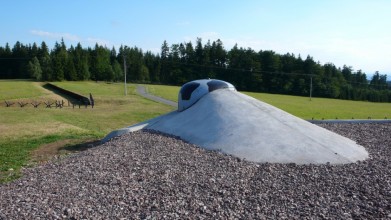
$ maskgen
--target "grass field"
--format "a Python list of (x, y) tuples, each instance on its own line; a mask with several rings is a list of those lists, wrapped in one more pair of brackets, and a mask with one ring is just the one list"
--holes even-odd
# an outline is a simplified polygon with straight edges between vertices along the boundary
[(144, 86), (148, 89), (146, 89), (147, 92), (160, 97), (176, 102), (178, 101), (178, 95), (180, 88), (179, 86), (175, 86), (157, 85), (142, 85)]
[(353, 101), (322, 98), (312, 98), (310, 101), (309, 97), (304, 97), (270, 94), (244, 92), (248, 95), (284, 110), (303, 119), (311, 119), (313, 118), (318, 120), (325, 119), (367, 119), (369, 117), (373, 119), (378, 119), (391, 118), (391, 103), (377, 103), (358, 101)]
[[(143, 98), (135, 94), (135, 85), (128, 84), (128, 94), (125, 98), (123, 84), (111, 84), (91, 82), (57, 82), (56, 85), (87, 96), (92, 93), (95, 100), (95, 108), (78, 108), (66, 107), (61, 109), (47, 108), (42, 104), (38, 108), (28, 105), (22, 108), (16, 104), (7, 108), (2, 102), (0, 106), (0, 182), (14, 179), (20, 174), (19, 169), (23, 166), (28, 166), (37, 162), (31, 160), (31, 153), (41, 150), (44, 154), (45, 150), (40, 147), (53, 143), (58, 143), (50, 153), (61, 153), (54, 150), (67, 152), (64, 143), (71, 149), (75, 145), (100, 139), (113, 130), (131, 125), (135, 123), (149, 119), (173, 110), (172, 107), (157, 103)], [(8, 81), (2, 80), (0, 84), (0, 92), (2, 100), (17, 102), (21, 100), (28, 102), (36, 100), (42, 101), (47, 100), (59, 100), (63, 98), (42, 88), (41, 84), (36, 82)], [(7, 91), (12, 89), (15, 93)]]
[[(16, 104), (7, 108), (3, 102), (0, 107), (0, 182), (8, 181), (17, 178), (20, 174), (20, 167), (30, 166), (53, 155), (71, 152), (80, 148), (84, 148), (89, 144), (100, 139), (113, 130), (134, 124), (174, 110), (174, 108), (142, 98), (136, 94), (135, 85), (128, 84), (128, 95), (125, 97), (123, 84), (110, 84), (102, 82), (92, 82), (55, 82), (56, 85), (88, 97), (91, 92), (96, 104), (94, 108), (78, 108), (66, 107), (62, 109), (46, 108), (43, 104), (36, 108), (31, 105), (21, 108)], [(365, 119), (369, 118), (378, 119), (391, 118), (391, 103), (374, 103), (315, 98), (310, 101), (308, 97), (301, 97), (245, 92), (245, 94), (266, 102), (304, 119), (336, 119)], [(14, 81), (0, 80), (0, 97), (2, 102), (6, 100), (15, 102), (22, 101), (29, 102), (34, 101), (59, 100), (63, 98), (43, 88), (41, 83), (30, 81)], [(176, 102), (180, 86), (145, 85), (150, 93)]]
[[(260, 93), (242, 92), (245, 94), (262, 101), (277, 107), (296, 116), (307, 120), (314, 119), (318, 120), (325, 119), (368, 119), (368, 117), (375, 119), (382, 119), (386, 118), (391, 119), (391, 103), (378, 103), (359, 101), (353, 101), (322, 98), (312, 98), (306, 97)], [(149, 92), (156, 95), (173, 101), (177, 101), (177, 97), (180, 87), (174, 86), (146, 85)]]
[(0, 80), (0, 86), (1, 84), (0, 91), (0, 100), (21, 99), (26, 98), (30, 98), (39, 97), (43, 95), (44, 95), (43, 91), (38, 89), (34, 83), (30, 81), (14, 81)]

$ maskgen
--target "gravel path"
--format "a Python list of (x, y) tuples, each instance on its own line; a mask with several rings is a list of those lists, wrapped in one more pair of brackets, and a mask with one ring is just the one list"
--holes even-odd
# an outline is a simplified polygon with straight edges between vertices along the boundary
[(370, 160), (348, 165), (306, 165), (284, 164), (256, 164), (219, 153), (204, 150), (175, 138), (153, 132), (141, 131), (124, 135), (97, 147), (30, 169), (25, 169), (23, 178), (0, 186), (0, 219), (132, 219), (217, 219), (231, 219), (235, 218), (248, 219), (274, 219), (279, 218), (298, 219), (315, 218), (348, 219), (352, 218), (365, 219), (380, 218), (391, 219), (391, 124), (325, 124), (319, 125), (357, 141), (370, 151)]

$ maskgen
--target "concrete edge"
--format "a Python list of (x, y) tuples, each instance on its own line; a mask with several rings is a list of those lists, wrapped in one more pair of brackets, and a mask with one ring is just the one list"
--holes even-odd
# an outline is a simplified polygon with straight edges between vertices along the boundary
[(335, 120), (306, 120), (309, 122), (314, 124), (331, 123), (391, 123), (391, 119), (343, 119), (339, 120), (337, 119)]
[[(159, 117), (154, 120), (149, 120), (127, 127), (116, 130), (113, 131), (106, 135), (101, 141), (102, 144), (105, 143), (111, 139), (122, 135), (128, 133), (134, 132), (142, 129), (148, 126), (152, 122), (158, 121), (156, 119), (160, 119), (163, 116), (174, 113), (170, 112)], [(391, 123), (391, 119), (383, 119), (375, 120), (367, 119), (369, 120), (364, 119), (360, 119), (352, 120), (348, 119), (350, 120), (305, 120), (307, 121), (314, 124), (333, 123), (385, 123)]]

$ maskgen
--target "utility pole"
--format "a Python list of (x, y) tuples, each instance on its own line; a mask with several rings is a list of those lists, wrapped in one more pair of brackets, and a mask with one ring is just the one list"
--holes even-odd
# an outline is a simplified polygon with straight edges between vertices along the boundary
[(126, 69), (126, 57), (124, 54), (123, 58), (124, 66), (124, 84), (125, 92), (125, 96), (127, 96), (127, 85), (126, 74), (127, 76)]

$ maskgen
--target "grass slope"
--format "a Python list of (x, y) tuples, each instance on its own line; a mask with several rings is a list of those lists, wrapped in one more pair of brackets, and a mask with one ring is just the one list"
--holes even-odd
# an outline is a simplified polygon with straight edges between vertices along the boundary
[(176, 102), (178, 101), (178, 94), (181, 87), (177, 86), (156, 85), (155, 85), (142, 85), (146, 87), (146, 90), (147, 92), (160, 97)]
[[(68, 145), (73, 145), (96, 139), (100, 139), (113, 130), (131, 125), (157, 116), (173, 110), (172, 107), (168, 106), (145, 99), (135, 94), (135, 85), (128, 84), (128, 94), (125, 98), (123, 84), (111, 84), (91, 82), (59, 82), (55, 85), (74, 91), (88, 97), (91, 92), (95, 100), (95, 108), (76, 107), (75, 109), (67, 106), (61, 109), (57, 108), (46, 108), (43, 104), (36, 108), (31, 105), (28, 105), (22, 108), (15, 104), (7, 108), (4, 104), (0, 105), (0, 182), (15, 179), (19, 174), (19, 169), (23, 166), (27, 166), (33, 162), (30, 159), (31, 152), (43, 145), (63, 140), (73, 139)], [(63, 99), (57, 95), (50, 94), (50, 91), (44, 90), (41, 85), (34, 82), (18, 81), (0, 81), (0, 93), (3, 99), (14, 101), (23, 100), (27, 102), (35, 100), (58, 100)], [(14, 90), (15, 94), (11, 92), (7, 90)], [(17, 90), (13, 89), (16, 86)]]
[(17, 99), (28, 98), (33, 98), (38, 97), (44, 95), (43, 91), (41, 90), (36, 86), (37, 84), (31, 81), (26, 81), (4, 80), (0, 80), (0, 100), (4, 101), (5, 100)]
[[(21, 108), (16, 104), (7, 108), (3, 102), (0, 107), (0, 182), (8, 181), (17, 178), (20, 174), (20, 167), (32, 165), (32, 153), (42, 148), (49, 146), (53, 147), (53, 143), (59, 143), (58, 150), (64, 149), (73, 149), (80, 144), (101, 138), (113, 130), (134, 124), (174, 110), (172, 107), (145, 99), (136, 94), (135, 85), (128, 84), (128, 95), (124, 97), (124, 88), (122, 83), (114, 84), (89, 82), (57, 82), (53, 84), (88, 97), (91, 92), (96, 102), (95, 108), (78, 108), (66, 107), (62, 109), (46, 108), (43, 104), (36, 108), (31, 105)], [(333, 119), (337, 118), (342, 119), (365, 119), (369, 117), (376, 119), (391, 118), (391, 103), (377, 103), (337, 100), (333, 99), (313, 98), (311, 102), (308, 97), (303, 97), (243, 92), (246, 94), (282, 109), (304, 119)], [(0, 99), (15, 102), (22, 100), (26, 102), (52, 100), (61, 100), (62, 97), (42, 88), (42, 83), (26, 81), (0, 80)], [(150, 93), (176, 102), (180, 87), (176, 86), (150, 85), (145, 85)]]
[(354, 101), (323, 98), (313, 98), (310, 101), (309, 97), (304, 97), (283, 95), (243, 92), (246, 94), (264, 102), (268, 103), (303, 119), (337, 119), (369, 119), (367, 118), (378, 119), (391, 118), (391, 103), (378, 103), (359, 101)]
[[(308, 120), (313, 118), (318, 120), (325, 119), (368, 119), (368, 117), (375, 119), (382, 119), (386, 118), (391, 119), (391, 103), (378, 103), (359, 101), (355, 101), (321, 98), (312, 98), (312, 100), (307, 97), (272, 94), (261, 93), (243, 92), (243, 93), (259, 100), (265, 102), (301, 118)], [(150, 93), (173, 101), (177, 101), (177, 95), (181, 87), (176, 86), (146, 85)]]

